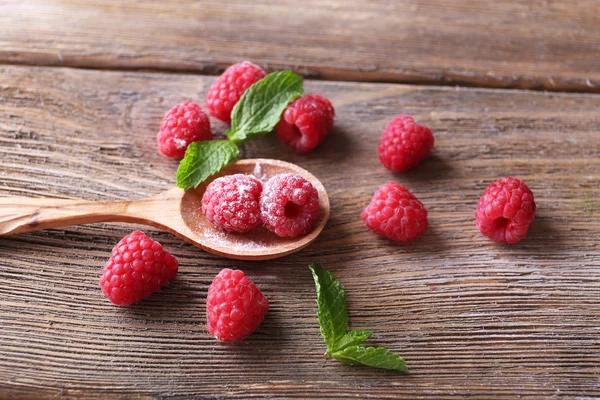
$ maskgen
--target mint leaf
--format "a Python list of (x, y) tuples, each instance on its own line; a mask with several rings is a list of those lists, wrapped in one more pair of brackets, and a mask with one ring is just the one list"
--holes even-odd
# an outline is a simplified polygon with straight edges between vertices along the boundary
[(369, 338), (373, 333), (373, 331), (369, 330), (355, 330), (348, 332), (347, 336), (349, 336), (354, 340), (355, 344), (359, 344), (363, 342)]
[(195, 142), (188, 146), (184, 158), (180, 163), (177, 173), (177, 186), (186, 190), (192, 187), (196, 187), (210, 176), (216, 173), (227, 164), (236, 159), (239, 154), (238, 143), (242, 143), (256, 136), (266, 134), (273, 130), (290, 101), (300, 96), (303, 92), (303, 77), (290, 71), (273, 72), (254, 84), (246, 90), (232, 111), (231, 117), (232, 121), (231, 129), (227, 131), (228, 140), (216, 140)]
[(374, 367), (400, 371), (408, 373), (408, 369), (403, 359), (398, 355), (382, 347), (377, 348), (354, 345), (332, 354), (334, 358), (349, 365), (361, 364)]
[(318, 265), (313, 263), (309, 267), (313, 275), (317, 292), (318, 314), (318, 318), (320, 326), (320, 331), (323, 336), (329, 352), (331, 352), (335, 349), (335, 345), (347, 334), (348, 326), (345, 298), (344, 292), (340, 285), (339, 281), (335, 280), (331, 273)]
[(232, 142), (241, 143), (257, 136), (271, 132), (280, 119), (281, 115), (289, 103), (294, 99), (302, 95), (303, 91), (303, 77), (290, 71), (279, 71), (270, 74), (247, 89), (232, 110), (231, 119), (231, 129), (227, 131), (227, 135)]
[(205, 140), (191, 143), (187, 148), (184, 159), (181, 160), (177, 173), (177, 186), (186, 190), (193, 187), (196, 187), (210, 176), (220, 171), (220, 169), (232, 161), (236, 159), (239, 154), (239, 149), (237, 145), (227, 140)]
[(332, 352), (337, 352), (349, 346), (358, 345), (362, 343), (368, 339), (374, 332), (370, 330), (354, 330), (349, 332), (345, 335), (336, 343), (335, 348)]
[(314, 279), (317, 293), (318, 313), (318, 319), (320, 326), (320, 331), (325, 341), (328, 354), (332, 357), (349, 365), (361, 364), (375, 367), (395, 370), (404, 372), (408, 372), (405, 362), (400, 356), (384, 348), (363, 347), (359, 345), (369, 338), (374, 333), (370, 330), (355, 330), (348, 332), (348, 324), (345, 300), (345, 294), (340, 284), (329, 271), (314, 263), (309, 266)]

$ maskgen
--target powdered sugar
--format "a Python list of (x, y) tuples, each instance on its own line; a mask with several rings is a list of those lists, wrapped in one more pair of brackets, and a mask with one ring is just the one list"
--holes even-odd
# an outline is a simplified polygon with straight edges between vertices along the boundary
[(251, 185), (249, 185), (244, 183), (240, 183), (237, 188), (238, 190), (239, 195), (242, 196), (247, 193), (254, 189), (253, 188)]
[(188, 143), (186, 140), (177, 138), (173, 138), (174, 143), (175, 142), (177, 150), (178, 149), (182, 149), (187, 148), (188, 144)]
[(258, 179), (262, 181), (262, 182), (266, 182), (268, 180), (268, 176), (267, 175), (263, 170), (262, 166), (258, 161), (255, 165), (255, 167), (252, 174)]
[(208, 227), (203, 231), (204, 237), (208, 240), (205, 244), (211, 247), (222, 248), (234, 248), (238, 250), (267, 250), (269, 247), (267, 242), (264, 237), (260, 239), (252, 233), (240, 234), (233, 233), (217, 228)]

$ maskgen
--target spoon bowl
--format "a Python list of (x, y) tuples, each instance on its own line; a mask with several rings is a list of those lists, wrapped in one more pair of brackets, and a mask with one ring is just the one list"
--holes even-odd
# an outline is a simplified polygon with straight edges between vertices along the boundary
[[(329, 217), (330, 209), (328, 195), (322, 183), (313, 175), (294, 164), (272, 159), (248, 159), (235, 162), (227, 166), (194, 189), (185, 190), (178, 188), (173, 188), (150, 198), (138, 200), (108, 201), (96, 201), (10, 197), (0, 198), (0, 235), (5, 235), (82, 224), (102, 222), (133, 222), (152, 226), (165, 230), (206, 251), (224, 257), (243, 260), (266, 260), (285, 256), (303, 249), (315, 240), (323, 229)], [(225, 231), (211, 224), (202, 213), (202, 197), (208, 184), (219, 177), (238, 173), (251, 174), (264, 181), (276, 175), (284, 173), (292, 173), (300, 175), (309, 181), (318, 191), (320, 206), (320, 216), (312, 230), (308, 234), (295, 238), (282, 238), (261, 226), (245, 233), (234, 233)]]
[[(217, 174), (205, 181), (194, 190), (189, 190), (184, 193), (181, 203), (180, 213), (184, 222), (190, 231), (194, 233), (195, 244), (214, 254), (236, 259), (251, 260), (263, 260), (280, 257), (296, 252), (304, 248), (314, 241), (323, 229), (329, 217), (329, 201), (327, 193), (321, 182), (313, 175), (296, 165), (278, 160), (266, 159), (248, 159), (238, 161), (224, 168)], [(320, 206), (320, 216), (310, 233), (296, 238), (284, 238), (280, 237), (261, 226), (246, 233), (238, 233), (228, 232), (211, 224), (201, 211), (201, 200), (207, 185), (218, 177), (240, 173), (253, 175), (264, 181), (278, 174), (289, 173), (297, 174), (308, 180), (318, 190)]]

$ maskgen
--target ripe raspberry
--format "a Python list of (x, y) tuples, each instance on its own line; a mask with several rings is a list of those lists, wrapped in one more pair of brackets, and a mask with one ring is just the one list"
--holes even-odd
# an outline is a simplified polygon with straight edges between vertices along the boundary
[(223, 269), (214, 279), (208, 289), (207, 304), (207, 328), (210, 334), (218, 340), (232, 342), (243, 339), (252, 333), (263, 320), (269, 308), (268, 301), (261, 292), (243, 272), (239, 270)]
[(202, 211), (210, 222), (215, 225), (227, 230), (237, 232), (246, 232), (257, 226), (261, 223), (259, 203), (263, 186), (261, 182), (253, 176), (241, 174), (236, 174), (219, 178), (210, 183), (205, 191), (202, 200)]
[(317, 220), (320, 212), (319, 203), (319, 194), (312, 184), (302, 177), (294, 174), (279, 174), (268, 180), (264, 187), (260, 200), (261, 217), (266, 228), (281, 237), (295, 237), (306, 234), (310, 231)]
[(534, 218), (536, 207), (532, 191), (518, 179), (510, 177), (504, 177), (490, 184), (484, 191), (478, 203), (476, 213), (476, 223), (482, 234), (497, 242), (514, 244), (526, 237), (529, 228)]
[(400, 114), (390, 121), (384, 130), (378, 147), (379, 157), (382, 164), (388, 169), (392, 171), (401, 172), (414, 167), (423, 159), (429, 155), (434, 144), (434, 138), (430, 129), (425, 126), (417, 124), (410, 115)]
[(422, 203), (409, 191), (404, 187), (396, 182), (390, 181), (376, 191), (370, 203), (362, 212), (361, 217), (366, 224), (368, 228), (376, 232), (380, 235), (398, 242), (409, 242), (421, 237), (428, 227), (427, 212)]
[(312, 151), (326, 136), (329, 132), (333, 124), (335, 112), (331, 102), (327, 99), (319, 95), (305, 95), (291, 102), (284, 112), (280, 121), (276, 126), (276, 130), (280, 139), (294, 151), (298, 153), (306, 153)]
[(210, 87), (207, 96), (207, 106), (212, 116), (226, 122), (231, 122), (231, 113), (235, 105), (246, 90), (256, 82), (260, 80), (266, 76), (265, 71), (258, 66), (248, 61), (246, 61), (232, 65), (225, 70)]
[(208, 117), (198, 104), (189, 101), (185, 101), (170, 109), (163, 117), (157, 139), (158, 147), (160, 153), (168, 157), (183, 158), (186, 150), (190, 143), (202, 140), (210, 140), (213, 138)]
[(135, 231), (121, 239), (113, 249), (112, 254), (104, 268), (100, 281), (101, 288), (106, 297), (113, 303), (119, 305), (128, 305), (148, 296), (157, 291), (166, 284), (176, 275), (178, 268), (178, 262), (176, 258), (162, 248), (160, 243), (153, 240), (140, 231)]

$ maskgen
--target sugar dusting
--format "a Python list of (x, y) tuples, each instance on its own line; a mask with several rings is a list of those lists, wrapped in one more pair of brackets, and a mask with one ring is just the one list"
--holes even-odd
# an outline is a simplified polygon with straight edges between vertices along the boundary
[(175, 143), (177, 148), (180, 149), (186, 148), (188, 144), (186, 140), (181, 139), (177, 138), (175, 138), (173, 139)]
[(263, 170), (262, 166), (260, 162), (255, 163), (255, 167), (252, 174), (258, 179), (262, 181), (262, 182), (266, 182), (268, 180), (268, 176), (266, 174)]
[(241, 183), (241, 184), (238, 185), (238, 193), (241, 195), (243, 195), (252, 191), (253, 189), (254, 188), (250, 185)]
[(203, 231), (203, 235), (210, 243), (209, 245), (222, 248), (231, 246), (237, 250), (264, 250), (268, 249), (268, 243), (263, 239), (257, 240), (251, 232), (242, 234), (229, 232), (218, 228), (206, 227)]

